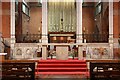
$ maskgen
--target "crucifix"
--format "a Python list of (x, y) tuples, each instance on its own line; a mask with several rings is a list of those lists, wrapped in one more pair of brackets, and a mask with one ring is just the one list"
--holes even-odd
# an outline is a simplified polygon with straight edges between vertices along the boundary
[(61, 20), (61, 32), (63, 32), (63, 17)]

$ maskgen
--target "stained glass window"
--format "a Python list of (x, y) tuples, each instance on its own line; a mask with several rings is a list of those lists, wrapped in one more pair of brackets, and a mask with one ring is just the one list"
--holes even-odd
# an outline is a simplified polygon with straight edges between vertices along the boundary
[(29, 16), (29, 9), (27, 5), (23, 3), (22, 5), (22, 9), (23, 13), (24, 13)]
[(101, 1), (99, 1), (96, 6), (96, 11), (95, 13), (97, 16), (100, 12), (101, 14), (102, 9), (102, 5)]

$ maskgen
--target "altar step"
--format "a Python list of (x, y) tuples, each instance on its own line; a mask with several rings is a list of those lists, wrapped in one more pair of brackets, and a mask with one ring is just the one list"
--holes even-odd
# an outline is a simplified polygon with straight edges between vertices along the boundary
[(57, 75), (83, 75), (87, 77), (89, 77), (89, 72), (36, 72), (36, 75), (54, 75), (52, 74)]
[[(56, 57), (54, 57), (51, 59), (51, 57), (48, 57), (47, 60), (52, 60), (56, 60)], [(69, 57), (68, 60), (73, 60), (73, 58), (71, 57)], [(75, 57), (74, 60), (78, 60), (78, 57)]]
[(70, 67), (74, 68), (81, 67), (79, 68), (86, 67), (86, 64), (73, 64), (75, 63), (71, 64), (65, 63), (67, 64), (59, 63), (60, 64), (56, 63), (58, 64), (53, 64), (51, 63), (47, 64), (43, 63), (42, 65), (40, 64), (38, 64), (37, 68), (43, 68), (41, 67), (45, 68), (46, 67), (47, 69), (48, 65), (50, 69), (50, 67), (54, 68), (57, 68), (62, 67), (60, 68), (64, 67), (63, 68), (67, 67), (70, 68)]
[(87, 67), (86, 60), (41, 60), (37, 62), (39, 63), (38, 64), (36, 70), (36, 75), (45, 74), (74, 74), (72, 75), (76, 74), (88, 76), (89, 74)]

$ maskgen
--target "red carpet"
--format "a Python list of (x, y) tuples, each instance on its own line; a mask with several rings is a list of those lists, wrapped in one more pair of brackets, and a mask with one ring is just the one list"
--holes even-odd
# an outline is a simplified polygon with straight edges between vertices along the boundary
[(85, 60), (40, 60), (38, 63), (36, 70), (36, 75), (43, 74), (74, 74), (72, 75), (77, 74), (88, 76), (89, 72), (88, 73), (87, 65)]

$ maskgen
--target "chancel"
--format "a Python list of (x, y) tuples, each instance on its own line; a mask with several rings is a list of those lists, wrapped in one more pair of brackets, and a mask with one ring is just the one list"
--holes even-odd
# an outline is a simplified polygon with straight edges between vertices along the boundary
[(120, 0), (105, 0), (107, 1), (101, 0), (19, 0), (13, 0), (7, 1), (1, 0), (0, 3), (0, 60), (2, 68), (0, 66), (0, 72), (3, 80), (12, 80), (16, 79), (33, 80), (53, 78), (61, 78), (66, 79), (64, 78), (93, 79), (112, 79), (116, 78), (116, 79), (120, 77), (120, 37), (120, 25), (119, 21), (120, 17)]

